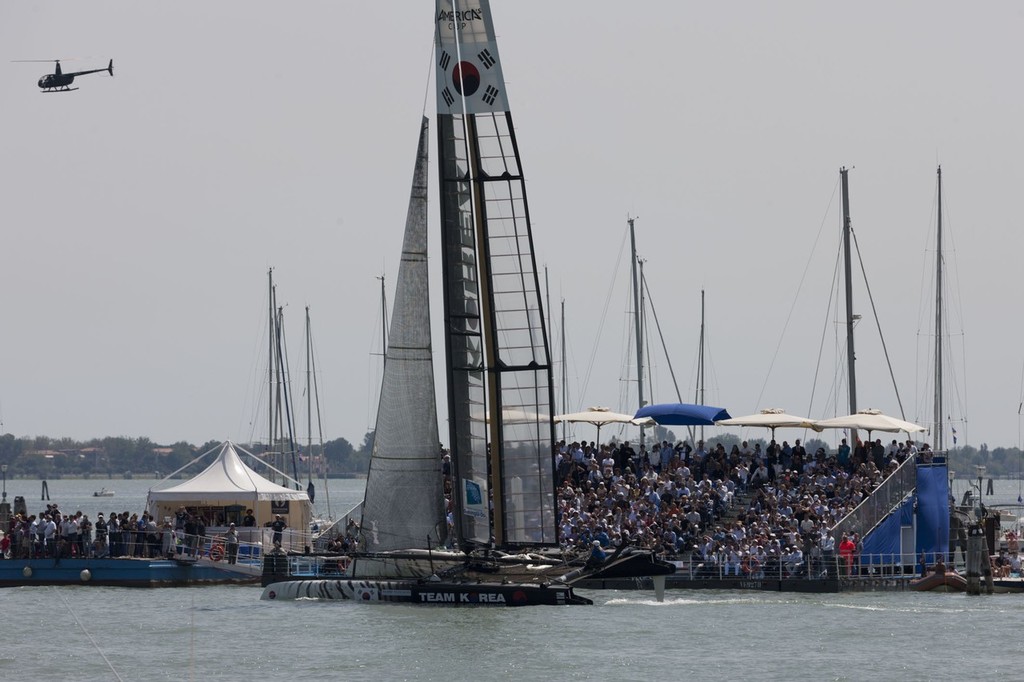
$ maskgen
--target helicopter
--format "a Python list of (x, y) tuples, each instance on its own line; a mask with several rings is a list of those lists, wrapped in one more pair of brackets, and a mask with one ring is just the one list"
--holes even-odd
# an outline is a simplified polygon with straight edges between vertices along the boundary
[[(113, 77), (113, 59), (108, 62), (108, 67), (104, 68), (67, 73), (62, 72), (60, 60), (51, 60), (55, 62), (55, 72), (41, 77), (38, 82), (38, 86), (44, 93), (53, 92), (68, 92), (80, 89), (78, 87), (69, 87), (74, 81), (76, 76), (84, 75), (106, 71)], [(50, 60), (17, 60), (27, 62), (52, 61)]]

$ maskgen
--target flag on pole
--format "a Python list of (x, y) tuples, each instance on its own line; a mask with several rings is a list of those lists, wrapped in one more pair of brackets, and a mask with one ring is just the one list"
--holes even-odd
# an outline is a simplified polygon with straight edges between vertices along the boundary
[(957, 435), (957, 431), (955, 427), (956, 426), (951, 426), (951, 430), (953, 435), (953, 441), (954, 445), (956, 445), (958, 441)]

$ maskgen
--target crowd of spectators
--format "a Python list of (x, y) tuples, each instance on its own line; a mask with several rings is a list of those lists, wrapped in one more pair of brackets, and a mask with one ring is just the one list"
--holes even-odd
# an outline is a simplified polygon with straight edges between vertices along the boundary
[(99, 512), (94, 521), (80, 511), (73, 513), (63, 513), (57, 504), (47, 504), (45, 509), (38, 514), (24, 515), (19, 513), (12, 516), (8, 527), (3, 530), (0, 546), (0, 558), (119, 558), (124, 557), (151, 558), (185, 552), (194, 555), (206, 536), (206, 522), (197, 514), (190, 512), (183, 507), (172, 517), (160, 524), (148, 513), (111, 512), (108, 517)]
[(844, 439), (837, 452), (829, 453), (823, 447), (809, 454), (798, 440), (778, 444), (772, 439), (762, 451), (761, 443), (734, 445), (728, 452), (722, 444), (655, 442), (650, 449), (628, 443), (559, 442), (554, 447), (559, 535), (565, 549), (595, 547), (597, 552), (625, 544), (658, 551), (667, 557), (696, 566), (709, 575), (760, 577), (766, 570), (776, 575), (805, 575), (836, 566), (842, 571), (854, 570), (861, 539), (855, 536), (834, 538), (829, 529), (852, 510), (907, 458), (914, 455), (928, 456), (927, 444), (919, 454), (914, 442), (882, 444), (880, 440), (850, 448)]

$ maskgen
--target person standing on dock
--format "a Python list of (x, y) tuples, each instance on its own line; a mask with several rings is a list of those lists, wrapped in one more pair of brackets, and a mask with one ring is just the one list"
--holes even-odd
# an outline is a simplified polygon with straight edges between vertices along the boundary
[(239, 546), (239, 539), (235, 524), (231, 523), (225, 536), (225, 544), (228, 564), (236, 564)]
[(110, 547), (110, 556), (115, 557), (120, 557), (124, 555), (124, 533), (122, 519), (116, 512), (112, 512), (108, 519), (108, 531)]
[(90, 556), (92, 548), (93, 525), (89, 519), (88, 515), (80, 513), (80, 511), (75, 514), (78, 518), (78, 552), (79, 556), (84, 558)]
[(175, 529), (170, 520), (166, 518), (162, 526), (161, 533), (161, 552), (164, 557), (168, 559), (173, 559), (175, 551)]
[(44, 527), (44, 553), (48, 556), (58, 559), (57, 548), (58, 550), (57, 537), (57, 525), (51, 516), (47, 515)]
[(283, 541), (283, 532), (287, 527), (282, 515), (278, 514), (271, 526), (273, 532), (272, 539), (272, 544), (279, 547)]
[(197, 524), (195, 516), (190, 514), (187, 518), (184, 525), (186, 555), (194, 559), (198, 542), (197, 529)]
[(108, 527), (102, 512), (100, 512), (94, 525), (95, 533), (95, 540), (93, 554), (95, 558), (105, 558), (108, 554), (107, 547), (107, 539)]
[(843, 570), (843, 577), (847, 577), (851, 574), (853, 565), (853, 557), (856, 546), (847, 534), (843, 534), (839, 549), (839, 553)]

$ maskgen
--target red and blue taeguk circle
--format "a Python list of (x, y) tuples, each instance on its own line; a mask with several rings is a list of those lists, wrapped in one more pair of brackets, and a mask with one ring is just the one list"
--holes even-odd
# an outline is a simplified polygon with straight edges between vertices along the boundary
[(455, 66), (452, 72), (453, 85), (460, 95), (467, 97), (473, 95), (479, 88), (481, 81), (480, 74), (476, 66), (471, 63), (466, 61), (462, 61)]

